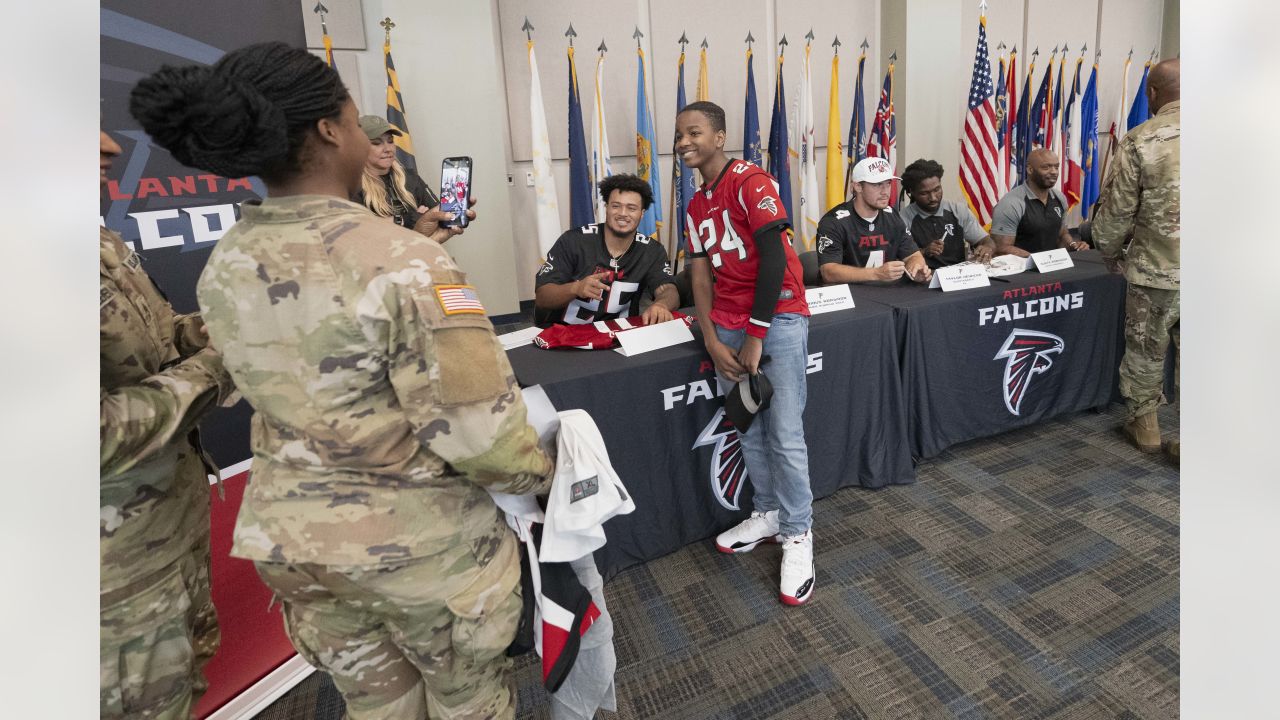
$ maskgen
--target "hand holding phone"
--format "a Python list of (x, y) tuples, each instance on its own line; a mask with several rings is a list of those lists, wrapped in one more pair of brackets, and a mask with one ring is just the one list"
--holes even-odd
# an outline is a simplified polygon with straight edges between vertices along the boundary
[(454, 215), (454, 220), (441, 221), (441, 226), (465, 228), (468, 224), (467, 212), (472, 185), (472, 159), (468, 156), (459, 156), (443, 159), (440, 189), (440, 210)]

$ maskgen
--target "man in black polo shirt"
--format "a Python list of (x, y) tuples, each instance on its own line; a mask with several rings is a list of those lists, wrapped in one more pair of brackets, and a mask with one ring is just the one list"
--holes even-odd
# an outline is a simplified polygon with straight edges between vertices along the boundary
[(1073, 251), (1087, 249), (1088, 244), (1072, 239), (1064, 221), (1068, 206), (1065, 196), (1055, 188), (1059, 172), (1059, 160), (1053, 152), (1044, 148), (1037, 148), (1027, 156), (1027, 182), (1012, 189), (997, 204), (993, 212), (991, 235), (995, 242), (997, 254), (1010, 254), (1023, 257), (1061, 247)]
[(641, 218), (652, 202), (652, 192), (648, 183), (634, 175), (621, 174), (608, 177), (599, 184), (606, 206), (606, 221), (568, 230), (554, 244), (535, 279), (535, 321), (540, 327), (554, 323), (581, 324), (639, 315), (641, 298), (650, 293), (655, 301), (642, 313), (645, 325), (672, 320), (671, 311), (679, 307), (679, 296), (666, 252), (660, 244), (636, 231)]
[(977, 262), (988, 263), (994, 252), (994, 242), (978, 222), (970, 208), (960, 203), (944, 198), (941, 179), (944, 173), (943, 167), (934, 160), (918, 159), (907, 166), (903, 173), (902, 184), (912, 203), (901, 211), (901, 216), (931, 269), (964, 262), (968, 257), (968, 250), (972, 247), (972, 259)]
[(854, 195), (852, 199), (834, 207), (823, 216), (817, 228), (817, 252), (822, 281), (828, 283), (876, 282), (896, 281), (904, 275), (917, 282), (928, 282), (933, 275), (904, 221), (889, 208), (892, 180), (896, 179), (887, 160), (869, 156), (855, 165), (851, 177)]

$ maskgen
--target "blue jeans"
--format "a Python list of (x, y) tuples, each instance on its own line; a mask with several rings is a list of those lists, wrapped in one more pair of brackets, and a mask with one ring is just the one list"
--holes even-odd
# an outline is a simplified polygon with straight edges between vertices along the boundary
[[(808, 318), (797, 313), (776, 314), (763, 344), (762, 355), (770, 355), (770, 361), (762, 369), (769, 379), (774, 391), (770, 406), (757, 417), (741, 441), (748, 474), (754, 489), (754, 510), (761, 512), (778, 510), (782, 535), (799, 535), (810, 529), (812, 518), (812, 495), (808, 470), (807, 446), (804, 438), (803, 415), (807, 394), (806, 375), (807, 360)], [(716, 325), (715, 330), (720, 341), (735, 350), (742, 346), (746, 329), (729, 330)], [(727, 390), (733, 383), (719, 375), (722, 388)]]

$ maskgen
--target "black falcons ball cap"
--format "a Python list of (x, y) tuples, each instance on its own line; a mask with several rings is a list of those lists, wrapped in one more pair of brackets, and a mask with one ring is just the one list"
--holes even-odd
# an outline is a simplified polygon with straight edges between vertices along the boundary
[(768, 408), (773, 394), (772, 384), (762, 370), (756, 375), (748, 375), (732, 387), (726, 396), (725, 405), (725, 413), (739, 433), (746, 433), (758, 413)]

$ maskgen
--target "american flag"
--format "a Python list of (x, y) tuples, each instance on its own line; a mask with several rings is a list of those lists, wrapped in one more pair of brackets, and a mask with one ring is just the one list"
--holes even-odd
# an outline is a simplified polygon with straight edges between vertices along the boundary
[(984, 16), (980, 20), (978, 39), (968, 100), (968, 110), (961, 139), (960, 183), (971, 207), (983, 226), (989, 226), (994, 208), (999, 199), (999, 178), (996, 147), (996, 114), (993, 102), (994, 94)]
[(486, 314), (474, 287), (470, 285), (436, 285), (434, 289), (445, 315), (450, 315), (466, 313), (477, 314)]

